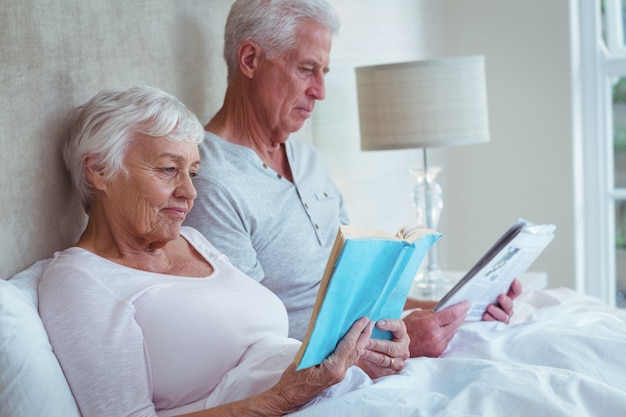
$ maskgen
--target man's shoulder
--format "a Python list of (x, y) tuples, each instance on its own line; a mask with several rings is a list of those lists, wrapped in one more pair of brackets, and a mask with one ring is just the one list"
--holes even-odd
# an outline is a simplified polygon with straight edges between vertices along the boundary
[[(229, 143), (217, 136), (209, 132), (205, 132), (205, 138), (199, 146), (201, 162), (201, 165), (213, 166), (216, 163), (226, 163), (232, 159), (227, 157), (230, 153), (229, 146), (228, 148)], [(212, 163), (207, 165), (206, 161), (210, 161)]]
[(200, 166), (198, 174), (201, 178), (222, 179), (226, 179), (231, 178), (234, 172), (240, 172), (246, 167), (244, 162), (247, 158), (245, 154), (246, 150), (239, 146), (232, 144), (217, 136), (209, 132), (206, 132), (204, 141), (199, 145), (200, 157)]

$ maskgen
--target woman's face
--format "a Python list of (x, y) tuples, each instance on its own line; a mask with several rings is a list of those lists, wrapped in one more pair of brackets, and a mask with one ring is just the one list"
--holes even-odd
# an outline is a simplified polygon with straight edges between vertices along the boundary
[(123, 162), (129, 174), (119, 173), (106, 185), (105, 196), (105, 213), (112, 228), (117, 235), (152, 245), (176, 239), (179, 235), (181, 226), (187, 214), (192, 207), (197, 194), (191, 180), (198, 170), (199, 162), (198, 144), (183, 142), (173, 142), (166, 139), (140, 136), (133, 141), (126, 154)]

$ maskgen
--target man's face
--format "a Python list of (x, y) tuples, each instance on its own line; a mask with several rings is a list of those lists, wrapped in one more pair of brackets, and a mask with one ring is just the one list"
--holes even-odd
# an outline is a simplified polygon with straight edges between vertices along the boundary
[(260, 102), (255, 111), (262, 124), (269, 132), (273, 140), (277, 142), (285, 142), (290, 134), (299, 130), (307, 119), (311, 116), (316, 100), (321, 100), (325, 98), (325, 85), (324, 76), (328, 72), (332, 35), (328, 30), (312, 22), (306, 22), (300, 26), (296, 33), (296, 47), (275, 59), (269, 60), (263, 56), (256, 75), (256, 95)]

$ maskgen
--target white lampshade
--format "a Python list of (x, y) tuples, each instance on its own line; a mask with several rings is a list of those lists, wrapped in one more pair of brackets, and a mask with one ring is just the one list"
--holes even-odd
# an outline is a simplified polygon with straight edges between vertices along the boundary
[(412, 148), (424, 148), (481, 143), (490, 141), (484, 61), (484, 56), (469, 56), (362, 67), (356, 68), (357, 87), (361, 140), (361, 150), (378, 150)]

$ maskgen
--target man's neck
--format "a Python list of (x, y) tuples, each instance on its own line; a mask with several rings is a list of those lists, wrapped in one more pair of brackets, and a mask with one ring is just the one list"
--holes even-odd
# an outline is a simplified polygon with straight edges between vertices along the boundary
[(246, 115), (253, 114), (251, 111), (242, 111), (241, 107), (237, 105), (231, 105), (226, 100), (224, 105), (205, 127), (205, 130), (214, 134), (227, 141), (238, 145), (245, 146), (255, 151), (266, 167), (273, 169), (281, 177), (293, 182), (293, 177), (287, 156), (285, 144), (279, 141), (274, 141), (271, 137), (268, 132), (263, 129), (257, 121), (250, 118)]

